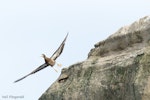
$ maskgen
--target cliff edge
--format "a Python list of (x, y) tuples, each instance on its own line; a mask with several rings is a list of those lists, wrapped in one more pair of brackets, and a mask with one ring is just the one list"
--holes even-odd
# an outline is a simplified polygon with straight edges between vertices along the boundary
[(130, 25), (121, 28), (115, 33), (108, 37), (106, 40), (96, 43), (94, 48), (89, 52), (88, 57), (85, 61), (71, 65), (70, 67), (63, 69), (60, 76), (38, 100), (150, 100), (150, 16), (147, 16), (137, 21)]

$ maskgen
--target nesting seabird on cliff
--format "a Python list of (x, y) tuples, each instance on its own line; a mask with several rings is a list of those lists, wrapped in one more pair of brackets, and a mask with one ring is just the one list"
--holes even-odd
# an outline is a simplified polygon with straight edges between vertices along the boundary
[[(15, 83), (19, 81), (20, 81), (28, 76), (33, 74), (47, 67), (48, 66), (54, 67), (53, 66), (55, 65), (56, 61), (56, 60), (61, 54), (63, 50), (65, 43), (65, 42), (67, 38), (68, 34), (67, 34), (65, 38), (59, 47), (50, 58), (46, 57), (46, 55), (44, 54), (42, 54), (43, 59), (44, 57), (45, 63), (40, 66), (34, 70), (30, 73), (23, 77), (13, 82)], [(60, 66), (59, 63), (58, 65)], [(56, 69), (55, 71), (57, 71)]]

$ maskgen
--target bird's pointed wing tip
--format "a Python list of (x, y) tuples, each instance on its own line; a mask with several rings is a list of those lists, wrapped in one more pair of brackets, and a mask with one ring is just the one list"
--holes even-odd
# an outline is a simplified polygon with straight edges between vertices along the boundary
[(65, 39), (66, 41), (67, 36), (68, 38), (69, 33), (68, 31), (66, 36)]
[(12, 83), (16, 83), (22, 80), (23, 79), (19, 79), (15, 81)]
[(17, 80), (12, 83), (17, 83), (19, 81)]

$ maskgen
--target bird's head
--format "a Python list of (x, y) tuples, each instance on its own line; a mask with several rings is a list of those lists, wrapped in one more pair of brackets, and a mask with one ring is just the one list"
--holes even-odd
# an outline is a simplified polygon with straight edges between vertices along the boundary
[(42, 54), (41, 57), (45, 58), (46, 57), (45, 54)]

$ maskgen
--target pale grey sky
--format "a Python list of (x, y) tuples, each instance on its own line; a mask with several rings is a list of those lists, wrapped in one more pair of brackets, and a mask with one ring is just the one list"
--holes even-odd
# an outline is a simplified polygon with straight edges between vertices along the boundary
[(43, 52), (50, 57), (60, 44), (69, 31), (69, 35), (62, 55), (56, 60), (61, 63), (62, 63), (63, 67), (61, 68), (67, 67), (77, 62), (84, 61), (87, 57), (88, 53), (95, 43), (105, 39), (110, 35), (117, 31), (122, 26), (128, 25), (142, 17), (149, 15), (150, 7), (150, 1), (146, 0), (123, 0), (125, 1), (117, 0), (54, 0), (0, 0), (0, 41), (1, 51), (0, 53), (1, 57), (0, 59), (1, 63), (0, 78), (1, 82), (0, 89), (0, 100), (8, 100), (3, 98), (3, 96), (19, 96), (23, 95), (24, 96), (23, 100), (37, 100), (59, 76), (61, 71), (56, 65), (55, 68), (59, 69), (59, 73), (56, 73), (53, 69), (49, 67), (15, 84), (12, 82), (17, 79), (27, 74), (36, 68), (40, 65), (44, 63), (43, 59), (40, 57)]

